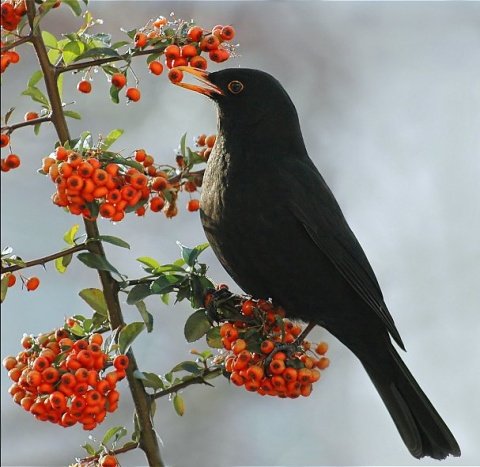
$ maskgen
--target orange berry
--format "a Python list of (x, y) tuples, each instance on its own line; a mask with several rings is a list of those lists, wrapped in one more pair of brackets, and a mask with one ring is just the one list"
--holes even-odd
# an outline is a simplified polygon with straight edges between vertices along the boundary
[(118, 463), (116, 457), (112, 455), (111, 455), (106, 454), (99, 458), (98, 462), (101, 467), (117, 467)]
[(200, 49), (203, 51), (208, 51), (212, 50), (217, 49), (220, 44), (220, 42), (219, 38), (212, 34), (209, 35), (202, 38), (199, 44)]
[(11, 356), (8, 356), (3, 359), (2, 363), (4, 367), (7, 371), (10, 371), (11, 369), (16, 367), (17, 363), (17, 361), (15, 357)]
[(154, 27), (158, 29), (167, 24), (167, 20), (165, 17), (161, 16), (160, 15), (154, 23), (153, 22)]
[(241, 352), (246, 349), (247, 344), (245, 340), (243, 339), (237, 339), (232, 345), (232, 349), (234, 353), (234, 354), (238, 355)]
[(31, 111), (30, 111), (26, 113), (24, 117), (24, 120), (27, 121), (33, 120), (39, 118), (39, 117), (38, 113)]
[(286, 367), (282, 375), (286, 382), (295, 381), (297, 380), (298, 373), (296, 369), (292, 367)]
[(165, 48), (164, 54), (166, 59), (169, 60), (174, 60), (180, 57), (181, 55), (180, 49), (177, 45), (173, 44), (171, 44)]
[(78, 83), (77, 88), (78, 91), (86, 94), (90, 93), (92, 89), (92, 85), (90, 81), (84, 80), (83, 80)]
[(11, 273), (7, 273), (2, 277), (7, 277), (7, 283), (8, 287), (10, 287), (14, 286), (16, 282), (16, 278), (15, 274)]
[(111, 82), (112, 86), (118, 89), (122, 89), (126, 84), (127, 80), (124, 74), (120, 73), (114, 73), (111, 78)]
[(148, 67), (151, 73), (152, 73), (157, 76), (162, 74), (164, 68), (162, 64), (160, 62), (156, 61), (153, 61), (149, 63)]
[(143, 33), (139, 32), (134, 36), (134, 40), (135, 46), (139, 48), (143, 48), (147, 43), (147, 36)]
[(182, 81), (183, 77), (183, 73), (182, 71), (175, 68), (173, 68), (169, 71), (168, 76), (169, 80), (173, 83), (178, 83)]
[(182, 47), (180, 53), (181, 51), (181, 56), (188, 59), (189, 58), (191, 58), (197, 55), (197, 49), (194, 45), (190, 44), (187, 44)]
[(5, 159), (5, 165), (10, 169), (14, 169), (20, 166), (20, 159), (18, 155), (14, 154), (9, 154)]
[(160, 212), (163, 208), (165, 204), (165, 201), (160, 197), (152, 197), (149, 202), (149, 206), (151, 211), (156, 212)]
[(327, 352), (328, 348), (328, 343), (324, 342), (320, 342), (317, 347), (316, 346), (315, 352), (320, 355), (324, 355)]
[(165, 190), (168, 184), (167, 180), (163, 177), (156, 177), (151, 181), (151, 185), (152, 189), (159, 192)]
[(224, 40), (228, 41), (233, 39), (235, 35), (235, 31), (233, 27), (229, 26), (225, 26), (221, 29), (220, 34), (220, 38)]
[(143, 162), (145, 159), (147, 155), (144, 149), (137, 149), (135, 152), (135, 160), (139, 162)]
[(254, 365), (251, 365), (247, 370), (247, 375), (250, 380), (260, 382), (264, 376), (264, 371), (262, 367)]
[(213, 62), (220, 63), (225, 61), (229, 59), (230, 54), (228, 50), (223, 48), (217, 48), (209, 51), (209, 57)]
[(130, 101), (136, 102), (140, 100), (141, 94), (139, 89), (131, 87), (132, 88), (128, 88), (126, 92), (126, 96), (129, 100)]
[(211, 148), (214, 146), (216, 139), (216, 135), (209, 135), (209, 136), (205, 138), (205, 145), (210, 148)]
[(193, 42), (199, 42), (201, 39), (203, 35), (203, 29), (198, 26), (194, 26), (189, 29), (187, 33), (187, 37)]
[(302, 368), (298, 370), (297, 375), (297, 379), (302, 383), (309, 383), (311, 380), (312, 375), (311, 374), (311, 370), (306, 368)]
[(207, 68), (208, 64), (207, 60), (204, 57), (200, 56), (196, 56), (191, 58), (190, 63), (191, 66), (197, 68), (204, 70)]
[(273, 359), (269, 366), (269, 370), (274, 374), (279, 375), (283, 373), (285, 369), (285, 365), (284, 361), (277, 359)]
[(197, 211), (200, 207), (200, 203), (198, 199), (191, 199), (187, 204), (187, 210), (191, 212)]
[(321, 369), (319, 370), (323, 370), (325, 369), (329, 366), (330, 362), (329, 358), (325, 357), (322, 357), (316, 364), (317, 368)]
[(113, 363), (114, 367), (118, 370), (124, 370), (128, 367), (129, 363), (129, 358), (125, 355), (117, 355), (113, 361)]
[(7, 134), (3, 133), (1, 135), (0, 145), (2, 148), (8, 145), (10, 140), (9, 136)]
[(26, 282), (26, 287), (28, 291), (33, 291), (37, 289), (40, 283), (39, 279), (37, 277), (33, 276), (29, 278), (28, 278)]

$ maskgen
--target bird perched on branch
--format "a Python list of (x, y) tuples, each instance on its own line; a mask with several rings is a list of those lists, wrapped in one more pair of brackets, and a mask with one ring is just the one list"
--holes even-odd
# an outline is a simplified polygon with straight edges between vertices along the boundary
[(247, 293), (257, 298), (269, 298), (287, 310), (287, 316), (324, 327), (356, 355), (364, 367), (384, 402), (404, 442), (412, 455), (417, 458), (427, 456), (441, 460), (449, 455), (460, 456), (460, 449), (454, 437), (410, 372), (395, 349), (391, 339), (404, 351), (404, 346), (393, 319), (386, 306), (376, 277), (358, 241), (347, 223), (335, 198), (306, 151), (295, 106), (280, 83), (268, 73), (251, 69), (227, 69), (212, 73), (189, 67), (179, 67), (180, 71), (192, 74), (201, 81), (202, 85), (179, 82), (175, 84), (205, 94), (216, 103), (218, 115), (217, 138), (205, 170), (200, 207), (202, 223), (207, 237), (218, 259), (237, 284)]

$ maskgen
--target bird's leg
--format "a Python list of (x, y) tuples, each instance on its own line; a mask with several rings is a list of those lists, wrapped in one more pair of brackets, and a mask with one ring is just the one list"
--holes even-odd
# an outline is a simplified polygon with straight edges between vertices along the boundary
[(219, 322), (224, 318), (217, 310), (223, 305), (226, 305), (228, 301), (234, 296), (229, 290), (225, 288), (217, 289), (207, 289), (205, 292), (205, 297), (204, 299), (206, 303), (204, 305), (207, 311), (207, 315), (212, 322), (214, 321)]
[(310, 322), (304, 330), (297, 338), (295, 342), (295, 344), (300, 345), (302, 344), (306, 337), (316, 325), (316, 323), (314, 322)]

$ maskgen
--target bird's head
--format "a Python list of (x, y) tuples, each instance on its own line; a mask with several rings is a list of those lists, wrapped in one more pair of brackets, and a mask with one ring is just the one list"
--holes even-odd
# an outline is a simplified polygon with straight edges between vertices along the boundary
[(183, 66), (178, 68), (183, 72), (191, 74), (199, 80), (201, 84), (192, 84), (185, 82), (174, 83), (180, 86), (203, 94), (212, 99), (217, 105), (221, 123), (226, 125), (230, 123), (237, 128), (249, 128), (260, 123), (266, 131), (269, 126), (277, 132), (292, 131), (292, 125), (298, 125), (298, 120), (296, 110), (290, 98), (280, 83), (268, 73), (254, 69), (232, 68), (210, 73), (193, 67)]

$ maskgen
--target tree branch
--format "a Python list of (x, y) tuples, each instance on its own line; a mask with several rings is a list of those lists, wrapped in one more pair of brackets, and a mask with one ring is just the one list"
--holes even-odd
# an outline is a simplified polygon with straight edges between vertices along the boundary
[(81, 243), (83, 244), (76, 245), (70, 248), (61, 251), (54, 254), (26, 262), (22, 265), (17, 264), (3, 268), (1, 268), (1, 273), (14, 272), (18, 270), (38, 265), (44, 265), (49, 262), (53, 261), (59, 258), (67, 256), (76, 252), (89, 249), (85, 243)]
[(206, 378), (210, 376), (214, 377), (218, 376), (222, 373), (222, 369), (219, 367), (215, 367), (213, 368), (207, 368), (202, 374), (183, 382), (172, 386), (167, 389), (160, 391), (150, 395), (150, 399), (154, 400), (179, 391), (191, 385), (196, 384), (201, 384), (212, 385), (206, 381)]

